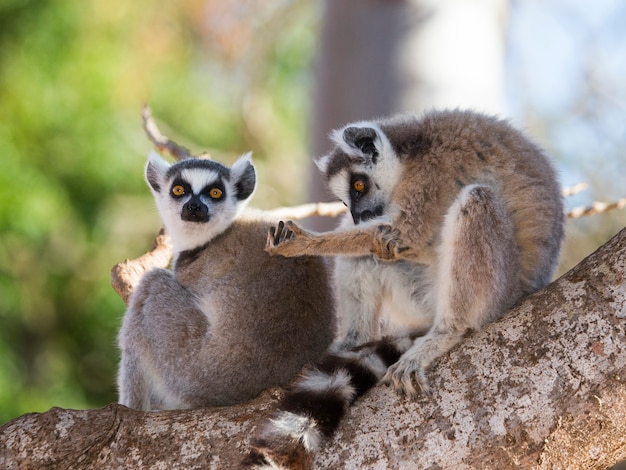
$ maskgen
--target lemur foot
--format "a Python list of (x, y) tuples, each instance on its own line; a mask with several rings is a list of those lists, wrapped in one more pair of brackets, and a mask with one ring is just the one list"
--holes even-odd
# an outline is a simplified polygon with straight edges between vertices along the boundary
[(310, 234), (292, 221), (280, 221), (276, 227), (270, 227), (266, 242), (265, 251), (271, 255), (281, 255), (287, 257), (292, 257), (304, 255), (307, 244), (310, 238)]
[(404, 356), (397, 362), (389, 367), (385, 375), (382, 380), (382, 384), (391, 385), (398, 394), (406, 396), (407, 398), (414, 399), (420, 396), (430, 396), (430, 390), (424, 369), (417, 360)]
[(372, 252), (373, 255), (382, 260), (390, 261), (408, 257), (411, 253), (410, 247), (406, 246), (402, 243), (400, 232), (389, 225), (379, 225), (377, 228), (376, 234), (373, 241)]

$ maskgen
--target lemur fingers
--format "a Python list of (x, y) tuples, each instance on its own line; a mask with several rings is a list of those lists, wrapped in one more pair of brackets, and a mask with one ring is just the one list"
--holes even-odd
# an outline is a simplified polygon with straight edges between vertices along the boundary
[(383, 378), (382, 383), (387, 385), (391, 385), (398, 394), (403, 395), (410, 399), (415, 399), (421, 396), (430, 396), (430, 390), (424, 368), (419, 364), (417, 360), (405, 357), (402, 357), (399, 361), (390, 367)]
[(272, 255), (278, 254), (287, 257), (302, 255), (301, 250), (300, 243), (292, 243), (299, 237), (298, 241), (302, 241), (309, 235), (292, 221), (280, 221), (277, 225), (269, 228), (266, 242), (265, 251)]
[(401, 237), (400, 231), (389, 225), (384, 224), (377, 227), (377, 230), (373, 240), (371, 251), (373, 255), (382, 260), (388, 261), (411, 257), (412, 249), (404, 244)]

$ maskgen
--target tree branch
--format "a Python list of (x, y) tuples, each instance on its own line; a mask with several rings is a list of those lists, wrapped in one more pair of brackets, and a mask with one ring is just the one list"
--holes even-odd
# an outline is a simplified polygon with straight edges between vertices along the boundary
[(148, 105), (144, 105), (142, 112), (142, 120), (144, 130), (148, 138), (157, 148), (161, 152), (166, 152), (173, 156), (177, 161), (194, 157), (189, 150), (166, 137), (162, 135), (155, 122), (152, 117), (151, 110)]
[(336, 217), (346, 212), (347, 210), (346, 206), (342, 203), (338, 202), (319, 202), (290, 207), (285, 207), (273, 209), (268, 212), (278, 220), (298, 220), (310, 217), (318, 216), (323, 217)]
[[(332, 441), (326, 443), (316, 462), (318, 468), (474, 468), (606, 468), (626, 457), (626, 229), (554, 283), (518, 304), (505, 318), (476, 333), (435, 363), (429, 374), (433, 397), (409, 402), (381, 385), (355, 404)], [(255, 431), (268, 416), (281, 392), (274, 390), (253, 401), (238, 406), (200, 410), (142, 413), (114, 404), (98, 410), (64, 410), (55, 408), (45, 413), (26, 414), (0, 427), (0, 467), (5, 468), (206, 468), (231, 468), (237, 465)]]
[(568, 187), (563, 188), (561, 193), (563, 197), (569, 197), (579, 193), (580, 192), (585, 190), (588, 189), (588, 183), (584, 182), (573, 185), (574, 186)]
[[(156, 268), (165, 268), (169, 266), (173, 255), (173, 248), (166, 230), (162, 227), (154, 241), (152, 249), (134, 260), (126, 260), (115, 265), (111, 272), (111, 283), (113, 288), (127, 305), (131, 293), (146, 272)], [(313, 216), (334, 217), (346, 210), (342, 203), (314, 203), (291, 207), (278, 208), (268, 212), (275, 216), (277, 220), (285, 219), (296, 220)]]
[(143, 255), (133, 260), (126, 260), (117, 264), (112, 268), (111, 275), (111, 283), (113, 288), (127, 305), (131, 293), (146, 272), (156, 268), (167, 268), (171, 261), (173, 254), (173, 250), (170, 239), (163, 227), (154, 241), (152, 249)]
[(614, 202), (610, 203), (596, 201), (589, 206), (585, 206), (577, 207), (568, 212), (567, 217), (572, 219), (581, 217), (594, 215), (607, 212), (613, 210), (618, 209), (622, 209), (626, 207), (626, 196)]

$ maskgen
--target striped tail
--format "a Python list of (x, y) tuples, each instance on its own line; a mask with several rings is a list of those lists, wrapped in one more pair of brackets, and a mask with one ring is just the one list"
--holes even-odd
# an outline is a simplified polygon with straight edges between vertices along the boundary
[(323, 440), (331, 437), (338, 427), (349, 406), (358, 398), (378, 383), (385, 374), (388, 367), (397, 361), (400, 357), (413, 343), (413, 336), (401, 338), (386, 338), (365, 344), (351, 351), (343, 351), (327, 354), (317, 363), (315, 368), (305, 371), (299, 379), (293, 384), (279, 404), (278, 408), (259, 436), (253, 439), (251, 443), (252, 449), (243, 462), (244, 468), (259, 469), (313, 469), (314, 455)]

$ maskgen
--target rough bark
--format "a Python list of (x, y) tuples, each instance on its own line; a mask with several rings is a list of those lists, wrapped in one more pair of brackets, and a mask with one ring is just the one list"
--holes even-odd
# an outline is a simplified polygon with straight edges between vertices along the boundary
[[(325, 444), (317, 460), (317, 468), (606, 468), (626, 457), (626, 229), (556, 282), (521, 302), (503, 319), (470, 337), (435, 364), (429, 375), (433, 396), (415, 401), (404, 400), (385, 387), (376, 388), (353, 406), (333, 440)], [(66, 468), (84, 469), (91, 468), (235, 468), (253, 433), (269, 413), (281, 391), (273, 390), (253, 401), (238, 406), (201, 410), (142, 413), (114, 404), (101, 409), (77, 411), (54, 408), (48, 412), (27, 414), (0, 427), (0, 467), (9, 469)]]
[(117, 264), (112, 268), (111, 275), (111, 282), (114, 289), (127, 305), (129, 298), (133, 289), (138, 283), (142, 276), (148, 271), (155, 268), (167, 268), (171, 261), (173, 254), (173, 248), (169, 237), (163, 227), (155, 239), (152, 249), (140, 257), (133, 260), (126, 260)]

